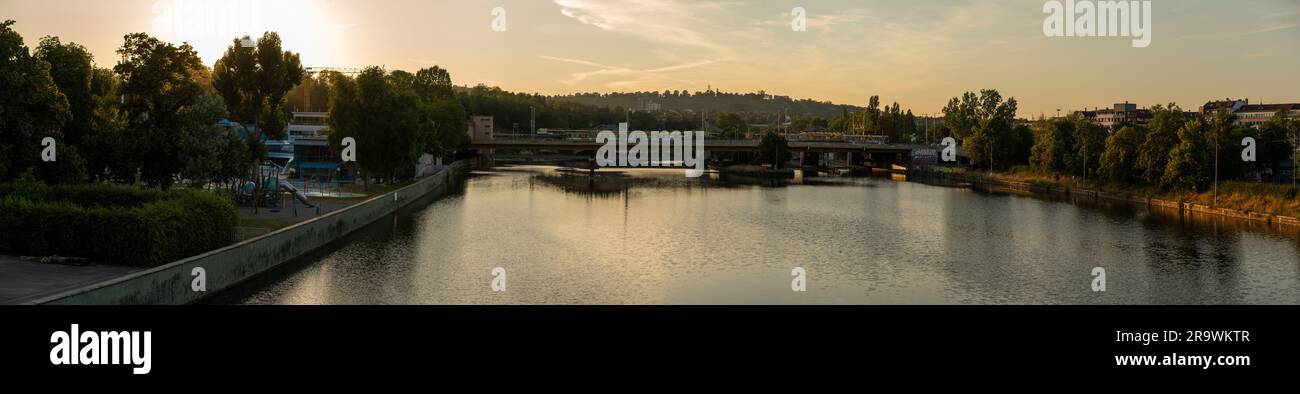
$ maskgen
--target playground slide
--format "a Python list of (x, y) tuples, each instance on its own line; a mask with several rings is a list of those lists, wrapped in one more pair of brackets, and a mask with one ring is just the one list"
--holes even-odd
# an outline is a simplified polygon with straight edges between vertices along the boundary
[(289, 182), (279, 182), (281, 188), (288, 192), (292, 194), (294, 198), (306, 205), (308, 207), (316, 207), (310, 202), (305, 194), (299, 190)]

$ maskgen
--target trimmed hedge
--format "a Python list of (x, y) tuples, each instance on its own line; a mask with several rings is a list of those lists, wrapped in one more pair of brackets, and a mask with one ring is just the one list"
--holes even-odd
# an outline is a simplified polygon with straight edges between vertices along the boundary
[(238, 218), (234, 205), (225, 197), (213, 193), (185, 190), (161, 191), (102, 185), (0, 188), (0, 253), (21, 255), (82, 257), (116, 264), (146, 266), (155, 266), (227, 245), (233, 240)]
[(6, 183), (0, 185), (0, 197), (12, 195), (23, 197), (32, 201), (69, 201), (77, 205), (88, 207), (136, 207), (165, 198), (167, 193), (157, 189), (148, 189), (142, 190), (135, 187), (96, 184), (82, 185), (66, 185), (48, 186), (38, 183), (18, 184)]

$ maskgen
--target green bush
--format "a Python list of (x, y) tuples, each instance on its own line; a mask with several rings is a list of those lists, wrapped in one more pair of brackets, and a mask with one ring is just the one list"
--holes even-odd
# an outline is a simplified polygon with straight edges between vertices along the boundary
[(12, 186), (0, 186), (0, 253), (38, 256), (55, 255), (86, 258), (123, 265), (155, 266), (224, 246), (233, 240), (234, 229), (237, 223), (237, 213), (232, 203), (225, 197), (210, 193), (186, 190), (162, 191), (100, 185), (56, 186), (35, 192), (20, 192)]
[(136, 207), (168, 197), (168, 194), (158, 189), (147, 189), (143, 190), (133, 187), (100, 184), (47, 186), (41, 183), (10, 183), (0, 185), (0, 197), (13, 195), (33, 201), (68, 201), (81, 206), (90, 207), (94, 206), (107, 207)]

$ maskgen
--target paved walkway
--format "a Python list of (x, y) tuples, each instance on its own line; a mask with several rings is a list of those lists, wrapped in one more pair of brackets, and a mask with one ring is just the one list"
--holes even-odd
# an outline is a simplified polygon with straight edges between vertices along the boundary
[[(259, 207), (255, 216), (253, 207), (238, 207), (239, 214), (241, 218), (272, 219), (283, 220), (291, 222), (298, 222), (308, 220), (317, 216), (317, 209), (298, 204), (295, 217), (294, 206), (286, 202), (283, 207), (275, 208)], [(354, 203), (343, 203), (327, 201), (323, 202), (317, 200), (316, 204), (319, 208), (319, 214), (322, 215), (351, 205)], [(357, 200), (358, 203), (363, 200)]]
[[(31, 261), (24, 261), (15, 256), (0, 255), (0, 304), (19, 304), (32, 301), (40, 298), (146, 269), (141, 267), (121, 266), (99, 264), (79, 265), (50, 264)], [(318, 201), (319, 210), (298, 204), (296, 216), (290, 202), (286, 201), (285, 206), (281, 208), (260, 208), (255, 216), (251, 207), (238, 207), (240, 217), (244, 219), (267, 219), (281, 223), (275, 227), (281, 227), (307, 220), (344, 208), (361, 200), (345, 201)], [(261, 235), (274, 230), (269, 228), (241, 227), (237, 229), (239, 239), (245, 239)]]
[(17, 257), (0, 255), (0, 304), (20, 304), (65, 291), (145, 269), (139, 267), (104, 265), (94, 264), (81, 266), (22, 261)]

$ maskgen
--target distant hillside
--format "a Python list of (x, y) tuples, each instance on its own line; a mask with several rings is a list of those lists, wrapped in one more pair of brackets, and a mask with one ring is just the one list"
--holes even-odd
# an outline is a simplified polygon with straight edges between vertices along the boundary
[(730, 115), (733, 123), (770, 124), (776, 121), (778, 112), (785, 110), (792, 119), (826, 119), (840, 116), (846, 112), (858, 112), (864, 109), (856, 106), (843, 106), (812, 100), (795, 100), (785, 96), (775, 96), (762, 92), (741, 94), (711, 91), (697, 92), (676, 91), (617, 93), (591, 93), (557, 96), (511, 92), (499, 88), (480, 85), (472, 87), (459, 86), (455, 89), (468, 114), (492, 116), (497, 130), (528, 131), (535, 115), (536, 128), (585, 129), (612, 125), (629, 120), (633, 128), (687, 130), (701, 127), (701, 111), (706, 111), (709, 124), (714, 124)]
[[(827, 118), (840, 114), (843, 110), (842, 106), (826, 101), (819, 101), (808, 99), (793, 99), (788, 96), (773, 95), (762, 91), (751, 93), (736, 93), (707, 90), (694, 92), (686, 91), (597, 93), (582, 93), (570, 95), (551, 96), (550, 99), (563, 102), (570, 102), (599, 107), (604, 106), (628, 108), (636, 110), (658, 110), (728, 112), (744, 114), (761, 113), (775, 113), (779, 111), (787, 111), (792, 116), (814, 116)], [(849, 106), (849, 112), (860, 111), (861, 107)]]

